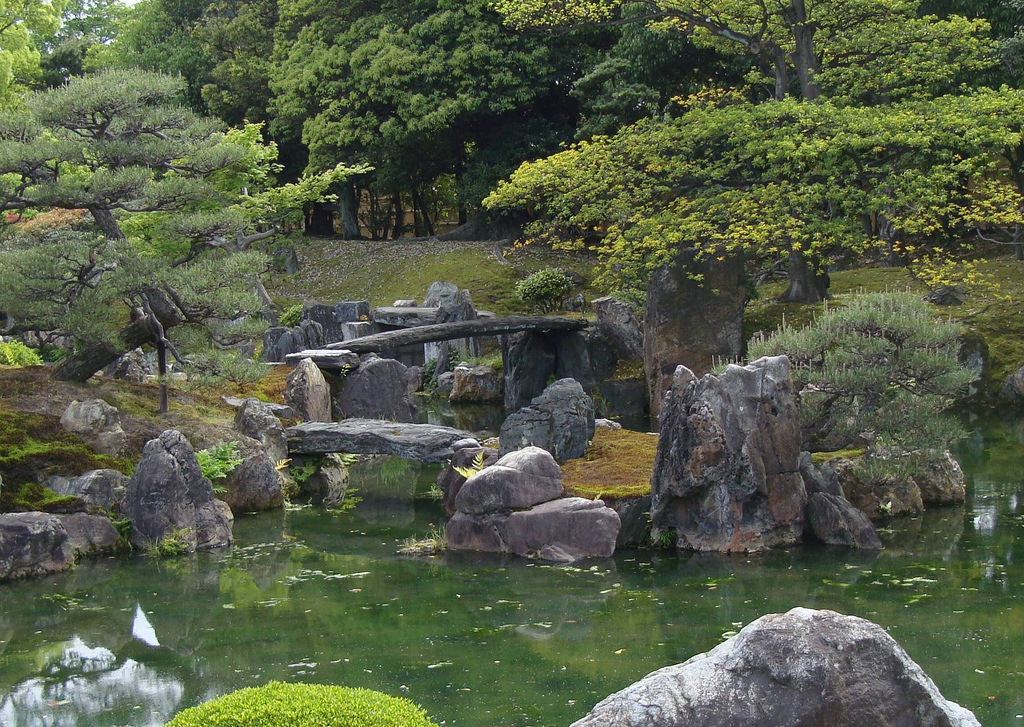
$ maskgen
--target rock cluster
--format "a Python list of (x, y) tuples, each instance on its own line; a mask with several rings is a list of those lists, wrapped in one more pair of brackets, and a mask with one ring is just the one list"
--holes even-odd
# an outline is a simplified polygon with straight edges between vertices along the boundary
[(801, 452), (799, 462), (799, 469), (808, 498), (805, 514), (806, 520), (805, 536), (810, 536), (827, 545), (866, 549), (880, 549), (882, 546), (875, 529), (868, 516), (848, 501), (844, 495), (836, 471), (827, 465), (820, 467), (814, 466), (809, 452)]
[(275, 414), (270, 405), (254, 398), (248, 398), (243, 401), (236, 413), (234, 421), (235, 428), (242, 434), (261, 443), (270, 459), (275, 463), (288, 458), (288, 449), (283, 425)]
[(190, 550), (221, 547), (231, 542), (232, 513), (227, 504), (215, 499), (210, 481), (204, 477), (192, 446), (182, 434), (174, 430), (166, 430), (156, 439), (150, 440), (143, 449), (142, 457), (127, 487), (121, 509), (132, 523), (131, 541), (134, 546), (143, 549), (155, 546), (169, 536), (173, 536)]
[(446, 543), (451, 549), (493, 552), (509, 552), (522, 556), (537, 556), (543, 559), (566, 562), (586, 557), (606, 557), (613, 554), (620, 525), (619, 516), (602, 502), (571, 497), (562, 499), (563, 491), (561, 469), (549, 453), (537, 447), (528, 447), (502, 457), (494, 464), (469, 477), (458, 490), (454, 500), (455, 514), (446, 526)]
[(60, 422), (65, 431), (76, 434), (94, 449), (100, 453), (112, 456), (120, 456), (128, 439), (121, 426), (119, 413), (117, 409), (101, 399), (90, 399), (83, 401), (73, 401), (67, 408), (61, 417)]
[(77, 497), (89, 505), (95, 506), (106, 510), (110, 510), (121, 501), (129, 478), (117, 470), (107, 469), (100, 469), (87, 472), (78, 477), (72, 478), (58, 476), (50, 478), (45, 484), (48, 488), (61, 495)]
[(449, 402), (454, 403), (483, 403), (496, 402), (500, 403), (503, 399), (503, 380), (500, 374), (489, 365), (472, 365), (463, 363), (455, 367), (452, 390), (449, 395)]
[(287, 355), (309, 349), (322, 349), (325, 343), (322, 325), (308, 319), (291, 328), (285, 327), (272, 327), (265, 332), (263, 338), (263, 360), (269, 363), (284, 362)]
[(708, 374), (699, 380), (688, 368), (678, 367), (661, 411), (659, 444), (652, 481), (652, 521), (655, 532), (675, 530), (677, 546), (682, 550), (746, 552), (797, 542), (801, 538), (807, 496), (799, 469), (800, 431), (788, 358), (781, 356), (763, 358), (743, 367), (731, 365), (719, 376)]
[(884, 629), (866, 620), (829, 611), (795, 608), (786, 613), (763, 616), (720, 645), (681, 664), (663, 668), (602, 701), (572, 727), (663, 727), (667, 725), (729, 725), (733, 727), (759, 727), (763, 725), (813, 725), (817, 727), (877, 727), (881, 725), (903, 725), (907, 727), (981, 727), (971, 712), (944, 698), (931, 680)]
[(529, 404), (508, 417), (502, 425), (500, 433), (501, 451), (503, 455), (526, 446), (539, 447), (551, 453), (558, 462), (583, 456), (595, 430), (594, 404), (581, 385), (573, 379), (562, 379), (553, 383)]

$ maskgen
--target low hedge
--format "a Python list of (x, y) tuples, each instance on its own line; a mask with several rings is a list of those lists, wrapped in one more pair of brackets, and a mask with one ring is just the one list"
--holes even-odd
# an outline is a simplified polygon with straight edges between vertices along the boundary
[(271, 682), (263, 686), (242, 689), (179, 713), (164, 727), (320, 727), (326, 725), (333, 727), (437, 727), (420, 707), (410, 701), (367, 689), (311, 684), (291, 684)]

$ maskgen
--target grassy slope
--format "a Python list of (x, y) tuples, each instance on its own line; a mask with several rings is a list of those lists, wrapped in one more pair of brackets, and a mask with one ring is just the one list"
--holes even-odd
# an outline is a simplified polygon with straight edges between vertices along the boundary
[(275, 275), (266, 287), (279, 302), (299, 302), (308, 299), (330, 302), (365, 299), (375, 306), (389, 305), (398, 298), (422, 301), (431, 282), (447, 280), (469, 290), (476, 306), (503, 315), (524, 310), (514, 291), (515, 284), (531, 272), (548, 266), (562, 267), (578, 274), (584, 281), (581, 292), (589, 299), (602, 294), (590, 288), (594, 263), (589, 259), (557, 253), (537, 247), (504, 250), (505, 265), (493, 254), (494, 242), (442, 242), (434, 240), (368, 241), (347, 241), (319, 238), (302, 240), (297, 247), (301, 268), (295, 275)]

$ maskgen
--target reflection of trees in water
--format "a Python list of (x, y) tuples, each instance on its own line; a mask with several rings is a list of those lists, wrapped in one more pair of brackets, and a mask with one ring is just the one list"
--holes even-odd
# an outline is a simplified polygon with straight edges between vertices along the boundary
[[(119, 666), (114, 652), (102, 647), (90, 647), (80, 639), (74, 637), (60, 654), (43, 667), (43, 675), (27, 679), (16, 685), (0, 704), (0, 723), (7, 727), (26, 727), (38, 725), (49, 727), (78, 727), (103, 714), (105, 720), (115, 717), (118, 723), (142, 727), (162, 725), (177, 709), (185, 693), (185, 687), (176, 677), (162, 673), (128, 657)], [(133, 709), (141, 704), (143, 709)]]

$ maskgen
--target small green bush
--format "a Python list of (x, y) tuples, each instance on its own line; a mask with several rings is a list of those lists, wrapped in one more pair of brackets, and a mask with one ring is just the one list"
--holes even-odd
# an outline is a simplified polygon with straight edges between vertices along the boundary
[(43, 361), (36, 351), (17, 341), (0, 343), (0, 365), (23, 367), (26, 366), (35, 366), (42, 365)]
[(239, 454), (237, 441), (229, 441), (216, 444), (209, 448), (197, 451), (196, 455), (204, 477), (214, 482), (214, 489), (218, 490), (215, 480), (223, 479), (243, 461)]
[(294, 327), (300, 323), (303, 311), (303, 307), (302, 304), (297, 304), (288, 308), (279, 318), (279, 325), (286, 327)]
[(573, 289), (573, 281), (563, 270), (556, 268), (546, 268), (532, 274), (516, 284), (515, 290), (518, 296), (525, 302), (539, 308), (542, 312), (547, 313), (560, 309)]
[(206, 703), (183, 711), (173, 718), (165, 727), (317, 727), (329, 725), (333, 727), (436, 727), (422, 709), (409, 700), (393, 697), (368, 689), (322, 685), (270, 682), (266, 686), (242, 689)]

